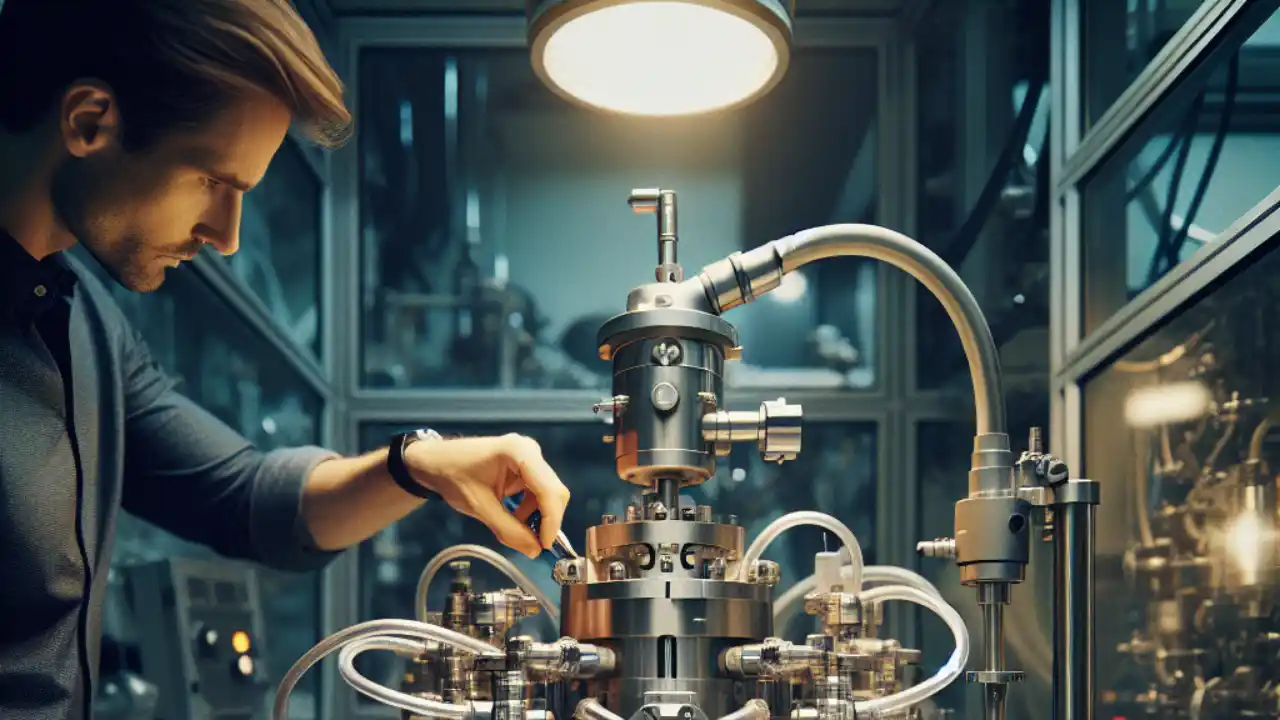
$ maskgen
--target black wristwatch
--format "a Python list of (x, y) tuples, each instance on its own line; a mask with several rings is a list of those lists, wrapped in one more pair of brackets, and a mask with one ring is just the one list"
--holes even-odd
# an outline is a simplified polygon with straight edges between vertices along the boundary
[(404, 458), (404, 452), (407, 447), (415, 442), (426, 440), (441, 440), (442, 436), (434, 430), (426, 429), (420, 429), (396, 435), (390, 441), (387, 465), (388, 473), (396, 484), (406, 492), (417, 497), (429, 500), (442, 500), (440, 495), (413, 478), (406, 465)]

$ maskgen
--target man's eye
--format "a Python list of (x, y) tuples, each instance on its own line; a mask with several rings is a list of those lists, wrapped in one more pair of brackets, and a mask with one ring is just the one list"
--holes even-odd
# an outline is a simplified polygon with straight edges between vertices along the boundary
[(222, 184), (222, 183), (215, 179), (209, 177), (205, 177), (204, 180), (205, 186), (210, 189), (216, 188)]

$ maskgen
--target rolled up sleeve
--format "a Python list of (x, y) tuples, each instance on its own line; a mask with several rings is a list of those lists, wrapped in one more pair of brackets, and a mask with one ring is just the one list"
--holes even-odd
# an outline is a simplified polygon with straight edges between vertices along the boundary
[(154, 361), (143, 340), (129, 328), (123, 362), (126, 403), (125, 473), (123, 503), (124, 509), (186, 540), (205, 545), (227, 557), (252, 561), (280, 570), (304, 571), (321, 568), (340, 553), (320, 550), (306, 527), (301, 510), (304, 485), (314, 466), (337, 455), (319, 447), (299, 447), (262, 452), (229, 426), (176, 391), (173, 382)]

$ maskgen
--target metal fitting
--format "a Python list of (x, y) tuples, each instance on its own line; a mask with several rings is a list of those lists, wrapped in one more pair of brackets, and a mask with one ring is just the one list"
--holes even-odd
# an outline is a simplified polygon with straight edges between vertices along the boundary
[(560, 585), (574, 585), (586, 582), (586, 560), (581, 558), (562, 559), (557, 562), (553, 571), (553, 577)]
[(758, 560), (748, 571), (748, 582), (770, 586), (775, 586), (779, 582), (781, 574), (780, 567), (776, 562), (765, 560)]
[(954, 559), (956, 556), (956, 543), (954, 539), (950, 538), (939, 538), (932, 541), (922, 541), (917, 543), (917, 553), (924, 557)]

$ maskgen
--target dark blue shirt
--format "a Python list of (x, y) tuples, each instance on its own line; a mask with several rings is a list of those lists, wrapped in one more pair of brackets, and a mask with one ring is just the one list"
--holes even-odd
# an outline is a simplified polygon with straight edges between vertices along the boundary
[(226, 556), (288, 570), (319, 569), (335, 555), (317, 550), (300, 517), (301, 490), (309, 470), (332, 453), (315, 447), (261, 452), (229, 427), (178, 393), (102, 285), (77, 261), (60, 253), (38, 262), (13, 239), (0, 230), (0, 718), (7, 720), (63, 720), (90, 716), (99, 657), (101, 614), (117, 518), (122, 508), (185, 539), (205, 545)]

